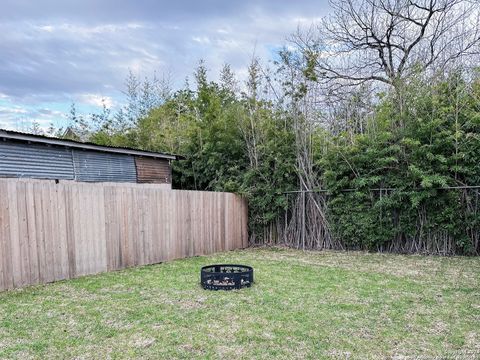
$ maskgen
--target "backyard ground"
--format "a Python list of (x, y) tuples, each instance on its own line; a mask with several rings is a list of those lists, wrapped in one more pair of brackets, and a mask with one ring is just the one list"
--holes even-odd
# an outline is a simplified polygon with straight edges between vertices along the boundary
[[(262, 248), (230, 252), (175, 261), (24, 289), (0, 293), (0, 358), (68, 358), (91, 359), (115, 358), (282, 359), (383, 359), (387, 358), (406, 359), (480, 359), (480, 258), (451, 258), (371, 254), (356, 252), (305, 252), (280, 248)], [(204, 291), (199, 285), (199, 270), (202, 265), (221, 262), (249, 264), (255, 268), (256, 283), (252, 288), (227, 292)]]

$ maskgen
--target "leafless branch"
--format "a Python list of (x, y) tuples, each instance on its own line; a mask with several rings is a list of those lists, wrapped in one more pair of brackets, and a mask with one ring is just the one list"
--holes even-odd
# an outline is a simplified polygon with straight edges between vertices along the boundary
[(306, 64), (315, 76), (315, 80), (322, 83), (340, 82), (356, 85), (373, 81), (397, 87), (418, 71), (443, 69), (462, 58), (480, 54), (480, 6), (478, 1), (462, 0), (330, 0), (334, 13), (316, 26), (306, 30), (297, 32), (290, 40), (304, 56)]

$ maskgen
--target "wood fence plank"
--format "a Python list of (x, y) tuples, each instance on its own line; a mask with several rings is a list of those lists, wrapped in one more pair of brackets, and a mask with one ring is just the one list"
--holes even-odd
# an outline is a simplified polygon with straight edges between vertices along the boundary
[(115, 220), (117, 216), (116, 211), (116, 193), (115, 188), (111, 186), (104, 187), (105, 216), (105, 232), (107, 255), (107, 271), (115, 270), (117, 268), (118, 248), (118, 224)]
[(39, 261), (37, 244), (38, 238), (39, 240), (38, 228), (36, 224), (35, 207), (35, 198), (34, 196), (36, 188), (34, 183), (26, 183), (26, 197), (25, 201), (26, 209), (27, 224), (28, 236), (28, 253), (29, 269), (30, 277), (29, 284), (37, 284), (40, 282), (39, 269)]
[(97, 206), (98, 213), (97, 224), (98, 230), (97, 228), (96, 238), (98, 250), (99, 262), (99, 272), (107, 271), (107, 252), (106, 235), (105, 226), (106, 222), (105, 205), (104, 197), (102, 188), (97, 188), (96, 193), (96, 198), (99, 203)]
[(58, 253), (60, 261), (60, 264), (58, 268), (58, 275), (59, 279), (68, 279), (70, 276), (69, 260), (68, 243), (67, 239), (68, 235), (67, 210), (68, 203), (66, 201), (67, 199), (65, 186), (58, 184), (51, 184), (56, 188), (57, 200), (56, 208), (57, 228), (58, 235), (57, 239)]
[(167, 204), (170, 204), (170, 197), (173, 194), (169, 192), (155, 192), (155, 203), (151, 205), (151, 210), (154, 216), (152, 224), (153, 226), (153, 230), (152, 239), (154, 239), (153, 244), (153, 248), (156, 254), (155, 261), (167, 261), (172, 258), (171, 229), (172, 209), (167, 208)]
[(65, 215), (66, 229), (66, 241), (68, 264), (68, 274), (69, 278), (77, 277), (76, 266), (76, 243), (75, 238), (74, 215), (72, 193), (74, 190), (74, 188), (68, 186), (64, 186)]
[(67, 182), (57, 183), (45, 180), (0, 179), (0, 290), (114, 270), (137, 265), (151, 264), (174, 259), (243, 247), (247, 246), (247, 206), (245, 200), (237, 196), (226, 193), (168, 190), (150, 185), (94, 184)]
[(0, 280), (0, 290), (12, 289), (14, 285), (13, 280), (13, 270), (11, 246), (10, 233), (10, 228), (11, 224), (10, 220), (9, 201), (8, 183), (2, 182), (0, 184), (0, 258), (1, 262), (0, 266), (0, 270), (2, 278)]
[(17, 183), (11, 182), (8, 187), (8, 195), (9, 211), (10, 227), (9, 225), (10, 233), (11, 256), (12, 262), (12, 269), (13, 283), (14, 287), (20, 287), (24, 285), (22, 282), (22, 271), (21, 264), (22, 264), (19, 235), (21, 224), (18, 217), (18, 198), (21, 197), (21, 192), (17, 188)]
[(50, 282), (54, 281), (54, 261), (52, 247), (52, 239), (51, 235), (52, 231), (52, 224), (50, 218), (51, 209), (50, 202), (50, 185), (47, 181), (39, 184), (38, 192), (39, 190), (38, 207), (41, 212), (37, 218), (37, 219), (41, 224), (42, 234), (41, 243), (37, 243), (37, 250), (44, 253), (39, 256), (39, 264), (43, 264), (40, 270), (42, 274), (42, 278), (44, 282)]

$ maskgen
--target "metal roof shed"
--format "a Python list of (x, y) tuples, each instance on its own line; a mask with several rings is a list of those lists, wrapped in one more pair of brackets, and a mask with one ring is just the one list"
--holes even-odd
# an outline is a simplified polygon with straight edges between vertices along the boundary
[(139, 179), (137, 166), (143, 163), (140, 159), (149, 159), (149, 164), (159, 171), (152, 171), (148, 183), (158, 183), (171, 184), (171, 178), (163, 174), (171, 174), (171, 161), (184, 158), (176, 155), (146, 151), (136, 149), (104, 146), (76, 141), (22, 133), (4, 130), (0, 130), (0, 177), (20, 177), (69, 180), (96, 182), (145, 182), (144, 171), (140, 169), (141, 176)]

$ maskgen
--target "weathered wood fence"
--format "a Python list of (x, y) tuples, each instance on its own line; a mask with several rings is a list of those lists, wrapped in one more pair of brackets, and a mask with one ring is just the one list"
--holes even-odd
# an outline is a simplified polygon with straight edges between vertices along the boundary
[(0, 290), (9, 289), (34, 284), (44, 283), (139, 265), (158, 263), (173, 259), (246, 247), (248, 242), (247, 225), (247, 204), (241, 197), (228, 193), (164, 190), (151, 185), (125, 185), (95, 184), (38, 180), (0, 179)]

